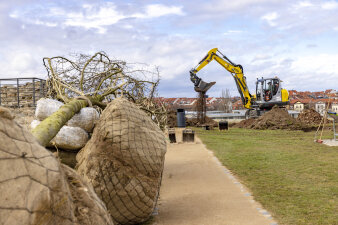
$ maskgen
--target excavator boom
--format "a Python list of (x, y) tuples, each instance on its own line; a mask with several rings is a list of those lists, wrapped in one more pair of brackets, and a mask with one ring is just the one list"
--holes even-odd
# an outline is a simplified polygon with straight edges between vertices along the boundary
[(196, 92), (205, 92), (215, 84), (215, 82), (211, 82), (209, 83), (205, 82), (200, 78), (196, 75), (201, 69), (207, 65), (213, 60), (217, 61), (220, 65), (230, 72), (234, 79), (241, 97), (244, 107), (248, 109), (252, 109), (252, 96), (249, 91), (247, 86), (246, 79), (243, 73), (243, 69), (241, 65), (237, 65), (232, 62), (216, 48), (210, 50), (204, 58), (199, 62), (197, 66), (190, 71), (191, 80), (194, 84)]

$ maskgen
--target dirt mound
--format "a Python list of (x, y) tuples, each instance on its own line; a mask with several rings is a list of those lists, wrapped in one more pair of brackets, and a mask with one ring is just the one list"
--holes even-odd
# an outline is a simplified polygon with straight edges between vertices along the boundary
[(189, 119), (186, 120), (186, 126), (198, 127), (203, 125), (207, 125), (213, 127), (217, 127), (218, 125), (218, 123), (212, 119), (208, 117), (205, 118), (205, 122), (204, 124), (200, 124), (197, 118), (193, 118)]
[[(212, 119), (208, 117), (206, 117), (205, 122), (204, 124), (200, 124), (197, 118), (193, 118), (187, 119), (186, 117), (186, 126), (197, 127), (204, 125), (208, 125), (212, 127), (217, 127), (218, 125), (218, 123)], [(172, 128), (177, 127), (177, 116), (175, 111), (169, 111), (167, 115), (167, 124), (169, 128)]]
[(312, 125), (317, 125), (321, 123), (322, 117), (318, 112), (313, 109), (307, 109), (302, 112), (302, 114), (301, 112), (297, 118), (297, 122), (298, 121), (305, 124)]
[(167, 124), (169, 128), (173, 128), (177, 126), (177, 119), (175, 111), (171, 111), (167, 113)]
[(309, 126), (295, 119), (288, 114), (287, 110), (281, 108), (275, 107), (274, 108), (260, 117), (256, 119), (250, 119), (242, 121), (238, 124), (233, 127), (256, 129), (262, 129), (260, 130), (267, 129), (273, 130), (278, 129), (301, 130), (307, 130)]
[(244, 120), (240, 121), (242, 122), (237, 123), (230, 127), (241, 128), (248, 128), (256, 122), (256, 120), (252, 118)]

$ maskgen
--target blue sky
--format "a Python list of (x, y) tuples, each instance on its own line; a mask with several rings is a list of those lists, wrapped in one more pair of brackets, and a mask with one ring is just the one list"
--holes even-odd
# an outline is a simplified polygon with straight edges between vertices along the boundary
[[(324, 1), (312, 0), (302, 1), (292, 0), (242, 0), (230, 1), (226, 0), (196, 1), (154, 1), (150, 0), (126, 1), (91, 0), (86, 1), (74, 0), (13, 0), (0, 2), (0, 77), (29, 77), (34, 76), (45, 78), (46, 74), (41, 58), (60, 55), (66, 56), (73, 52), (92, 54), (98, 51), (105, 51), (113, 58), (125, 60), (129, 62), (143, 62), (153, 66), (158, 66), (161, 74), (160, 95), (167, 97), (192, 97), (197, 96), (189, 79), (189, 70), (197, 64), (209, 50), (216, 47), (234, 62), (243, 66), (251, 92), (254, 92), (254, 83), (257, 77), (271, 77), (277, 75), (282, 79), (285, 88), (290, 89), (317, 91), (328, 89), (338, 89), (338, 2), (333, 0)], [(237, 95), (236, 86), (230, 74), (214, 61), (204, 68), (198, 75), (206, 81), (217, 81), (216, 85), (208, 92), (210, 96), (220, 96), (222, 90), (228, 88), (233, 96)]]

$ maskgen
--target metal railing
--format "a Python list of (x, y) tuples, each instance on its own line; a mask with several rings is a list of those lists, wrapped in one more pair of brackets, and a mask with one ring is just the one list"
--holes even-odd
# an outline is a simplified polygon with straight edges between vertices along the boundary
[(6, 79), (0, 78), (0, 106), (15, 108), (28, 107), (35, 107), (37, 101), (41, 98), (45, 97), (46, 93), (46, 80), (34, 77), (30, 78), (10, 78)]

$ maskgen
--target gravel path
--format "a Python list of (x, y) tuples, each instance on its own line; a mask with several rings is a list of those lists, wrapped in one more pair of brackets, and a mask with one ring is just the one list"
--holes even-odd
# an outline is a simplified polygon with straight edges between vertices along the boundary
[(237, 181), (226, 168), (222, 166), (218, 160), (213, 156), (212, 152), (207, 150), (198, 139), (197, 143), (169, 144), (166, 156), (165, 166), (158, 209), (158, 214), (155, 218), (154, 225), (257, 225), (275, 225), (277, 224), (268, 212), (263, 209), (258, 203), (254, 201), (250, 193), (246, 190), (244, 186)]

